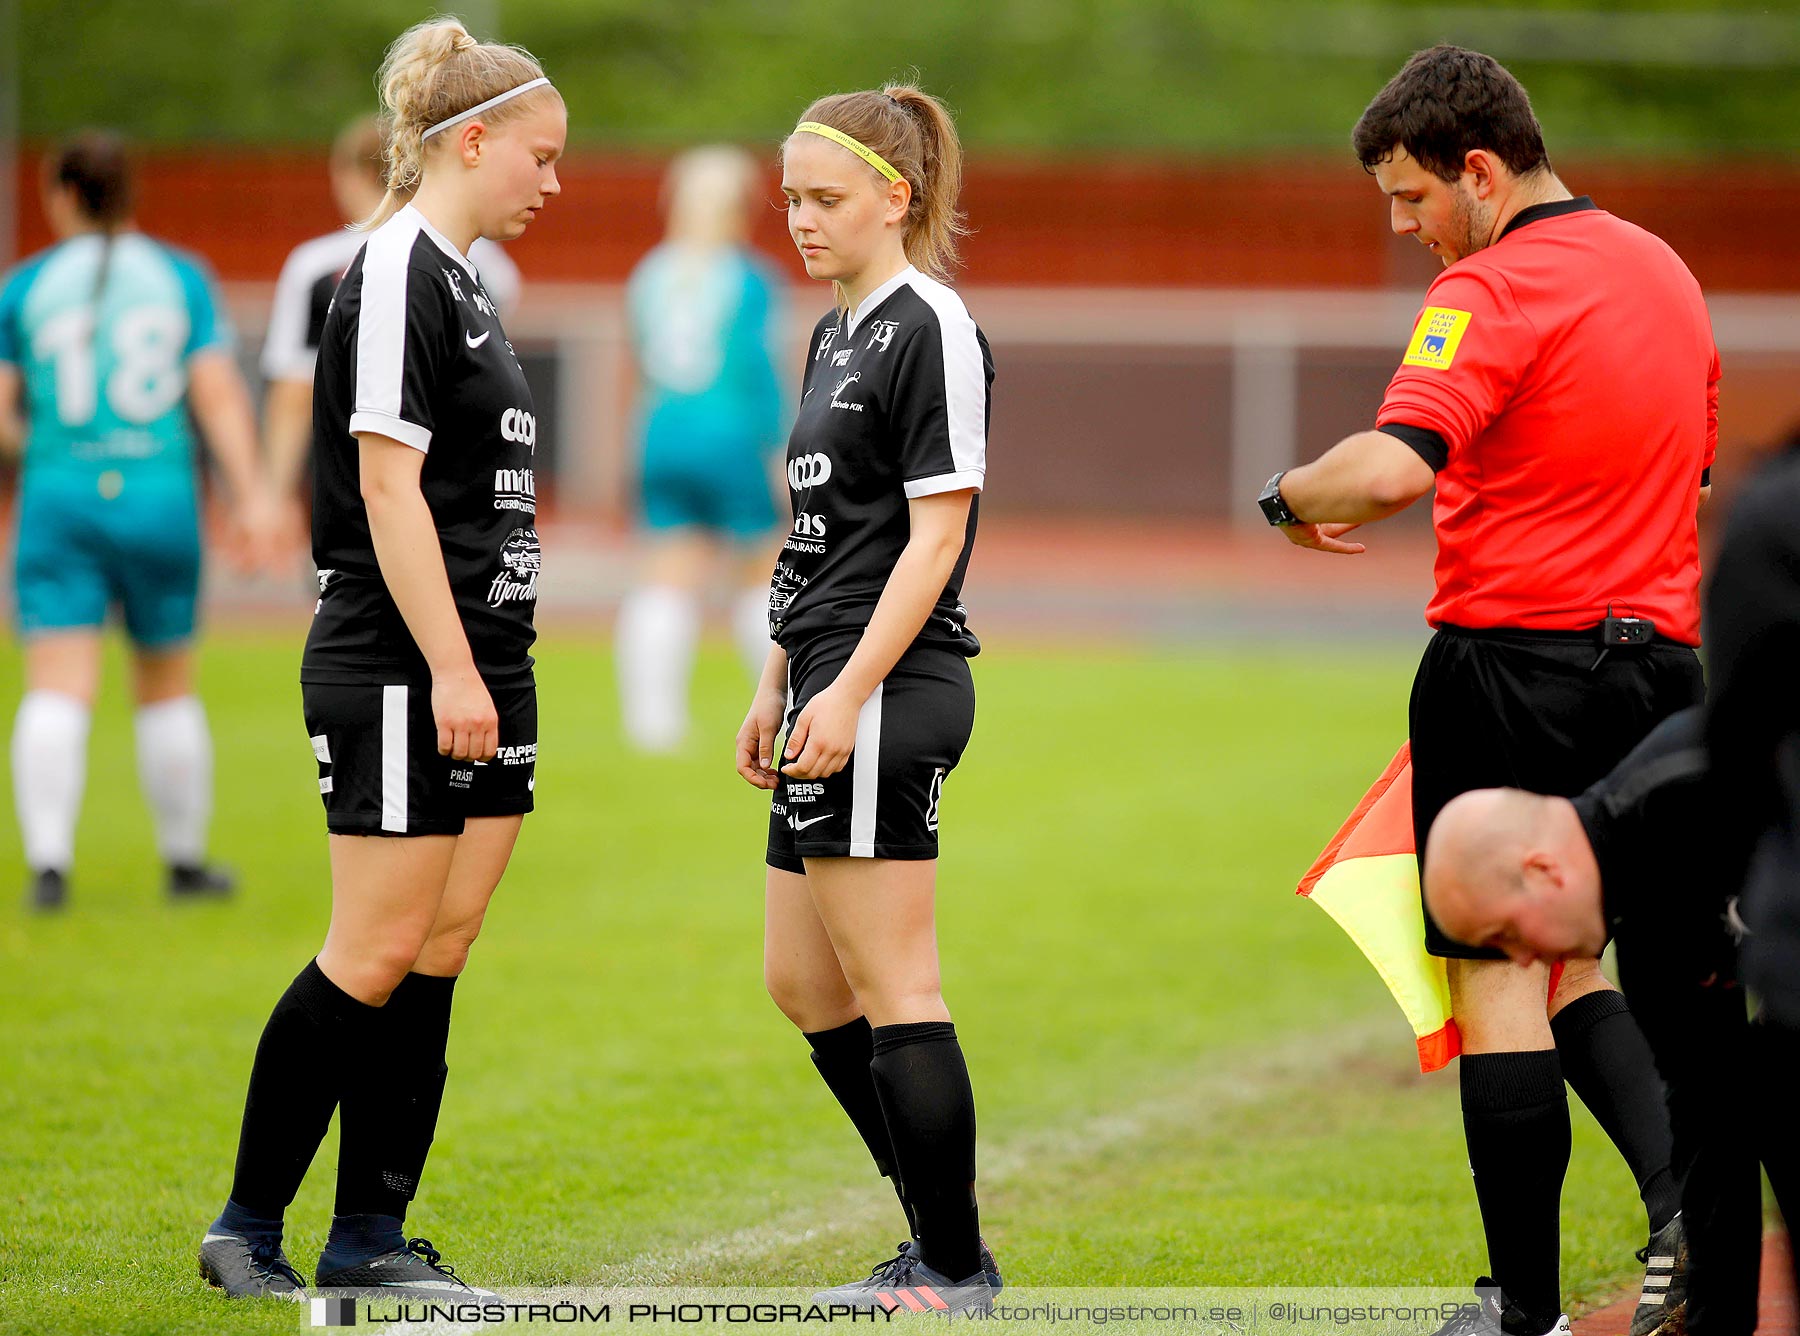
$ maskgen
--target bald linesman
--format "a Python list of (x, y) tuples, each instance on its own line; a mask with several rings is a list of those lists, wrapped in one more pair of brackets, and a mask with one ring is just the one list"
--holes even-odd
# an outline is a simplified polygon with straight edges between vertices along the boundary
[[(1436, 630), (1415, 677), (1410, 709), (1416, 847), (1424, 852), (1438, 811), (1465, 790), (1505, 786), (1572, 796), (1600, 778), (1662, 719), (1700, 700), (1697, 513), (1715, 445), (1718, 360), (1700, 287), (1660, 239), (1573, 195), (1553, 172), (1525, 90), (1503, 67), (1481, 54), (1445, 45), (1416, 54), (1367, 108), (1353, 134), (1358, 157), (1390, 200), (1392, 229), (1427, 246), (1443, 263), (1372, 429), (1350, 435), (1313, 463), (1273, 477), (1258, 501), (1291, 542), (1330, 553), (1361, 553), (1347, 532), (1396, 513), (1435, 488), (1436, 591), (1425, 616)], [(1474, 1326), (1500, 1325), (1510, 1336), (1538, 1336), (1560, 1325), (1559, 1204), (1570, 1148), (1566, 1078), (1626, 1156), (1645, 1200), (1654, 1256), (1679, 1255), (1679, 1189), (1671, 1170), (1668, 1120), (1650, 1052), (1626, 1005), (1590, 959), (1571, 964), (1549, 1002), (1546, 967), (1514, 968), (1498, 950), (1454, 942), (1427, 917), (1427, 949), (1448, 959), (1452, 1006), (1465, 1043), (1460, 1073), (1466, 1141), (1501, 1311), (1472, 1307)], [(1632, 1336), (1663, 1330), (1663, 1314), (1647, 1305), (1634, 1316)]]
[[(1750, 1027), (1737, 969), (1736, 878), (1720, 835), (1726, 827), (1705, 744), (1703, 710), (1695, 706), (1664, 721), (1609, 774), (1572, 799), (1501, 789), (1472, 790), (1449, 802), (1434, 827), (1426, 864), (1426, 904), (1440, 929), (1459, 941), (1501, 950), (1516, 962), (1592, 959), (1610, 938), (1616, 942), (1620, 977), (1666, 1081), (1691, 1266), (1686, 1277), (1674, 1274), (1678, 1250), (1652, 1252), (1640, 1303), (1694, 1336), (1749, 1336), (1756, 1326), (1761, 1219), (1757, 1148), (1772, 1139), (1749, 1135), (1759, 1097), (1755, 1073), (1778, 1069), (1754, 1056), (1753, 1045), (1768, 1046), (1768, 1031)], [(1787, 1188), (1779, 1156), (1769, 1166), (1778, 1193)]]

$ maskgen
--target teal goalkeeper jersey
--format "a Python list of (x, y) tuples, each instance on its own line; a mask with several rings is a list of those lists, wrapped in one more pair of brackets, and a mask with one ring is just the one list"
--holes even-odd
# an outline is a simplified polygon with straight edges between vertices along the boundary
[(186, 410), (187, 360), (204, 349), (231, 347), (231, 330), (219, 307), (210, 276), (198, 260), (142, 235), (126, 231), (107, 241), (94, 233), (71, 238), (31, 257), (11, 272), (0, 292), (0, 359), (21, 369), (28, 422), (24, 467), (27, 477), (89, 479), (114, 471), (120, 483), (166, 483), (193, 479), (193, 443)]
[(738, 247), (700, 248), (665, 243), (652, 250), (636, 267), (627, 287), (627, 308), (645, 389), (643, 416), (647, 451), (705, 452), (731, 446), (760, 465), (784, 436), (783, 396), (773, 361), (782, 339), (783, 305), (776, 281), (761, 261)]

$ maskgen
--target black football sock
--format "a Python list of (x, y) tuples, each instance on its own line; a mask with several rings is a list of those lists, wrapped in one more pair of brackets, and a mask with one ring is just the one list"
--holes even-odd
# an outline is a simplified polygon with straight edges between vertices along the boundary
[(340, 1217), (390, 1217), (403, 1222), (410, 1200), (415, 1196), (438, 1121), (447, 1074), (446, 1055), (455, 979), (410, 973), (396, 987), (381, 1012), (380, 1040), (371, 1056), (375, 1059), (345, 1087), (340, 1108), (341, 1151), (334, 1213)]
[(325, 1247), (321, 1253), (318, 1270), (327, 1273), (368, 1261), (387, 1253), (405, 1250), (406, 1244), (401, 1219), (385, 1214), (339, 1214), (334, 1215)]
[(1528, 1316), (1523, 1327), (1545, 1332), (1561, 1312), (1559, 1276), (1560, 1195), (1570, 1153), (1571, 1133), (1562, 1073), (1555, 1049), (1462, 1056), (1460, 1078), (1465, 1137), (1489, 1254), (1491, 1273), (1509, 1301)]
[(1665, 1227), (1680, 1209), (1680, 1188), (1671, 1171), (1673, 1145), (1664, 1085), (1656, 1068), (1653, 1054), (1623, 995), (1609, 988), (1584, 995), (1561, 1009), (1550, 1021), (1564, 1077), (1624, 1157), (1637, 1182), (1652, 1234)]
[(280, 1217), (270, 1218), (258, 1216), (233, 1200), (228, 1200), (225, 1208), (207, 1232), (238, 1235), (254, 1243), (280, 1243), (283, 1235), (284, 1223)]
[(381, 1011), (352, 997), (326, 977), (314, 959), (299, 973), (274, 1007), (258, 1045), (249, 1082), (230, 1199), (242, 1212), (264, 1221), (281, 1221), (316, 1153), (341, 1094), (341, 1073), (347, 1062), (367, 1051), (365, 1037), (375, 1026)]
[(802, 1033), (812, 1047), (811, 1059), (831, 1093), (835, 1096), (868, 1148), (878, 1172), (892, 1183), (908, 1221), (909, 1233), (916, 1233), (916, 1226), (895, 1168), (893, 1147), (871, 1073), (874, 1050), (872, 1026), (863, 1016), (831, 1030)]
[(910, 1206), (921, 1256), (927, 1265), (955, 1282), (981, 1272), (978, 1212), (974, 1189), (976, 1125), (974, 1101), (965, 1060), (951, 1022), (925, 1022), (877, 1027), (872, 1030), (873, 1054), (870, 1070), (892, 1144), (903, 1200)]

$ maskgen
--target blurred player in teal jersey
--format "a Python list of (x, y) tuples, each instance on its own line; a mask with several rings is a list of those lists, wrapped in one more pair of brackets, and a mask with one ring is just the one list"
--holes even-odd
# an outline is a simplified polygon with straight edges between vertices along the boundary
[(688, 682), (700, 618), (700, 594), (710, 567), (724, 554), (743, 588), (732, 600), (731, 625), (751, 673), (759, 673), (768, 649), (767, 613), (769, 550), (777, 524), (772, 457), (785, 436), (786, 418), (775, 367), (784, 313), (776, 279), (745, 245), (757, 176), (751, 157), (734, 147), (704, 147), (684, 153), (671, 167), (667, 184), (668, 237), (639, 263), (628, 286), (628, 313), (641, 375), (641, 501), (652, 543), (641, 585), (623, 602), (617, 630), (617, 660), (626, 735), (640, 751), (661, 752), (675, 749), (686, 735)]
[(43, 206), (59, 242), (16, 267), (0, 289), (0, 448), (23, 451), (15, 558), (16, 614), (26, 656), (26, 689), (11, 738), (14, 787), (34, 907), (53, 910), (64, 904), (84, 779), (87, 736), (99, 676), (100, 633), (111, 608), (118, 606), (133, 647), (137, 757), (171, 896), (225, 894), (232, 880), (205, 862), (213, 761), (206, 718), (195, 692), (192, 651), (200, 570), (200, 504), (188, 414), (190, 407), (221, 469), (247, 556), (256, 553), (274, 518), (272, 500), (260, 478), (250, 397), (231, 353), (231, 333), (206, 272), (195, 259), (131, 230), (131, 174), (122, 144), (109, 134), (90, 133), (72, 140), (46, 159)]

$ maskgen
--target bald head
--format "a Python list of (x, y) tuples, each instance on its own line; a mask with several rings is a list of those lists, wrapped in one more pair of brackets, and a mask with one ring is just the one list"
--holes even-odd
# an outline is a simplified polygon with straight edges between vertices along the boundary
[(1424, 866), (1425, 902), (1432, 917), (1448, 936), (1470, 945), (1497, 947), (1518, 961), (1599, 956), (1605, 941), (1599, 870), (1583, 826), (1568, 799), (1538, 796), (1514, 789), (1485, 789), (1463, 793), (1446, 806), (1431, 825)]

